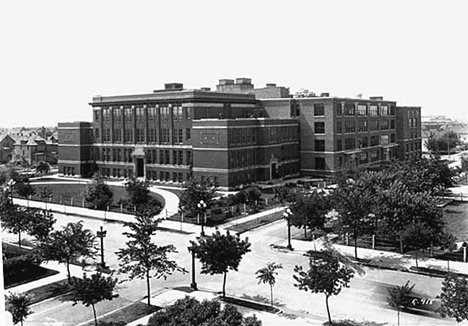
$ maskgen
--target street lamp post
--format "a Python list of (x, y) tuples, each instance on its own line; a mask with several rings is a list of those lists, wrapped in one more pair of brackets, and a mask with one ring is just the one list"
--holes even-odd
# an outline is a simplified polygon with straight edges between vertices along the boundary
[[(198, 214), (198, 219), (201, 225), (201, 232), (200, 234), (202, 237), (205, 236), (204, 227), (204, 222), (206, 222), (206, 207), (207, 207), (206, 203), (202, 200), (200, 200), (200, 201), (197, 205), (199, 213)], [(200, 213), (203, 213), (204, 216), (200, 219)]]
[(16, 182), (12, 179), (11, 178), (8, 182), (8, 185), (10, 193), (11, 202), (13, 203), (13, 186), (14, 186)]
[(191, 253), (192, 261), (192, 281), (190, 285), (190, 286), (193, 290), (197, 290), (197, 284), (195, 278), (195, 253), (192, 247), (188, 247), (188, 251)]
[(101, 225), (99, 231), (97, 231), (97, 237), (100, 238), (101, 252), (101, 268), (106, 268), (104, 256), (104, 239), (107, 233), (106, 229), (105, 231), (103, 225)]
[(288, 234), (288, 242), (287, 249), (292, 250), (293, 250), (291, 243), (291, 230), (290, 217), (292, 216), (292, 212), (290, 208), (288, 208), (284, 211), (283, 215), (287, 222)]

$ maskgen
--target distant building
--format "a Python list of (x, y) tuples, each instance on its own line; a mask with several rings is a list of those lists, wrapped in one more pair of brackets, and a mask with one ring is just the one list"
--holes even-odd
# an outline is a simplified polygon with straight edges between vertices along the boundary
[(2, 134), (4, 135), (0, 135), (0, 163), (6, 163), (12, 160), (13, 156), (14, 148), (14, 143), (15, 141), (11, 136), (7, 134)]
[(29, 136), (20, 136), (16, 137), (14, 145), (14, 151), (12, 159), (15, 162), (33, 164), (43, 161), (53, 164), (57, 162), (58, 154), (57, 152), (58, 148), (58, 144), (48, 141), (41, 137), (33, 134)]
[(397, 122), (396, 120), (397, 132), (396, 134), (398, 146), (398, 157), (401, 159), (407, 159), (413, 156), (420, 156), (422, 152), (422, 144), (421, 121), (421, 107), (401, 107), (397, 106), (396, 109)]
[[(88, 176), (97, 171), (108, 177), (140, 177), (161, 182), (179, 183), (193, 177), (198, 180), (209, 178), (218, 186), (229, 189), (254, 182), (261, 182), (299, 175), (306, 176), (329, 177), (347, 165), (360, 166), (379, 166), (397, 158), (404, 159), (410, 152), (421, 155), (420, 111), (416, 108), (409, 111), (419, 113), (417, 125), (410, 124), (405, 109), (397, 109), (396, 102), (377, 97), (368, 99), (356, 98), (339, 98), (323, 93), (318, 96), (311, 92), (302, 92), (300, 96), (292, 97), (287, 88), (270, 84), (263, 88), (255, 88), (249, 78), (221, 79), (215, 92), (207, 88), (187, 90), (179, 83), (166, 84), (164, 90), (157, 90), (150, 94), (97, 97), (92, 99), (93, 122), (58, 123), (59, 150), (59, 173)], [(407, 144), (411, 145), (408, 151), (398, 149)]]

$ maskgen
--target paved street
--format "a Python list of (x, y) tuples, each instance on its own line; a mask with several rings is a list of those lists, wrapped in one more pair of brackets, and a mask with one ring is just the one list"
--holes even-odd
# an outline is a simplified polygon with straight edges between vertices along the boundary
[[(291, 319), (304, 318), (318, 323), (326, 320), (325, 304), (323, 295), (306, 293), (294, 287), (293, 270), (295, 265), (307, 265), (307, 257), (303, 257), (303, 251), (284, 252), (270, 248), (271, 244), (284, 243), (287, 234), (284, 221), (280, 221), (244, 234), (242, 237), (248, 237), (252, 244), (252, 252), (246, 255), (241, 264), (238, 272), (229, 272), (227, 280), (227, 292), (242, 297), (268, 302), (269, 296), (269, 287), (265, 285), (258, 285), (254, 275), (256, 270), (273, 261), (283, 264), (284, 268), (280, 272), (275, 289), (275, 304), (285, 311), (283, 315)], [(433, 298), (439, 293), (441, 279), (406, 273), (365, 268), (365, 275), (356, 275), (352, 281), (349, 289), (344, 289), (338, 297), (331, 298), (330, 302), (332, 316), (336, 319), (343, 318), (364, 319), (393, 324), (396, 319), (396, 312), (389, 309), (386, 303), (386, 288), (394, 284), (401, 285), (408, 280), (415, 285), (415, 291), (421, 298)], [(61, 321), (57, 325), (73, 325), (90, 320), (91, 310), (78, 305), (71, 307), (70, 303), (61, 301), (59, 297), (48, 302), (39, 303), (33, 307), (36, 313), (30, 316), (24, 325), (44, 325), (45, 320), (49, 323), (54, 320)], [(144, 280), (133, 280), (119, 284), (119, 299), (98, 304), (97, 311), (102, 314), (127, 305), (131, 302), (143, 299), (146, 293), (146, 287)], [(190, 259), (187, 249), (190, 240), (195, 238), (196, 234), (187, 235), (174, 232), (158, 232), (154, 239), (157, 244), (174, 244), (180, 252), (174, 256), (180, 265), (190, 271)], [(122, 234), (124, 229), (121, 224), (105, 223), (109, 234), (105, 239), (105, 252), (106, 262), (113, 268), (118, 268), (118, 263), (115, 251), (124, 245), (126, 238)], [(188, 286), (190, 282), (190, 274), (174, 274), (165, 281), (153, 279), (151, 283), (153, 295), (177, 286)], [(441, 320), (433, 312), (426, 316), (403, 313), (402, 320), (407, 325), (448, 325), (455, 323), (451, 320)], [(221, 291), (222, 276), (197, 275), (197, 281), (201, 290)], [(56, 213), (57, 227), (73, 221), (84, 220), (87, 228), (97, 230), (101, 222), (94, 219), (85, 219)], [(6, 238), (16, 241), (16, 236), (3, 233)], [(117, 273), (117, 277), (123, 281), (124, 276)], [(294, 233), (303, 232), (296, 229)]]

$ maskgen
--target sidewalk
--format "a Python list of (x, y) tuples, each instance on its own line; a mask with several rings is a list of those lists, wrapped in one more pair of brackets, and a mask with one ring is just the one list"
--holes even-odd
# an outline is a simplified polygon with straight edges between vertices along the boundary
[[(415, 257), (410, 253), (404, 254), (358, 247), (357, 251), (359, 259), (368, 259), (372, 260), (372, 266), (396, 270), (406, 271), (410, 272), (410, 267), (415, 266)], [(287, 244), (287, 240), (282, 240), (272, 245), (273, 248), (292, 254), (303, 255), (310, 250), (314, 250), (314, 242), (316, 250), (324, 250), (324, 243), (323, 238), (319, 238), (314, 241), (307, 241), (294, 239), (291, 240), (291, 244), (294, 250), (290, 251), (286, 248)], [(447, 261), (433, 258), (431, 258), (426, 254), (418, 253), (418, 266), (439, 270), (445, 272), (447, 271)], [(468, 274), (468, 263), (454, 261), (450, 261), (450, 272)], [(333, 244), (333, 247), (350, 259), (354, 259), (354, 246), (350, 246)]]

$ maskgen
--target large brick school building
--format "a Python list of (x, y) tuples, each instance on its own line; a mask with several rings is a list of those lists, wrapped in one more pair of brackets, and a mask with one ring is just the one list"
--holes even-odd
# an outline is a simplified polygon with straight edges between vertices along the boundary
[(59, 123), (59, 172), (68, 175), (88, 176), (97, 170), (105, 177), (140, 177), (161, 182), (180, 183), (192, 177), (198, 180), (209, 178), (219, 187), (231, 189), (241, 185), (299, 175), (305, 176), (328, 177), (346, 165), (379, 165), (395, 158), (404, 159), (411, 155), (421, 155), (421, 119), (419, 107), (397, 107), (395, 101), (387, 101), (380, 97), (368, 99), (331, 97), (327, 92), (318, 96), (292, 97), (287, 88), (270, 84), (263, 88), (255, 88), (249, 78), (221, 79), (215, 92), (207, 88), (195, 89), (184, 89), (181, 83), (166, 84), (164, 90), (156, 90), (149, 94), (112, 96), (95, 96), (90, 104), (93, 110), (93, 121)]

